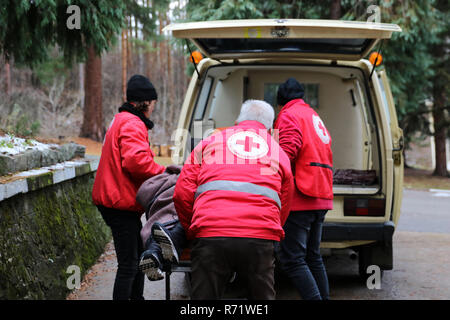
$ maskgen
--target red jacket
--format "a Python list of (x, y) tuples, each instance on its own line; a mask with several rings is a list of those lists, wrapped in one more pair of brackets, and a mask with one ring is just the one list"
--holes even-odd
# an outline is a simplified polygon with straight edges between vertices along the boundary
[(331, 137), (317, 113), (307, 104), (301, 99), (296, 99), (287, 103), (280, 112), (274, 125), (274, 128), (279, 130), (278, 132), (280, 145), (287, 154), (291, 161), (297, 190), (294, 194), (292, 206), (292, 210), (311, 210), (332, 209), (332, 201), (333, 197), (332, 184), (333, 175), (332, 164)]
[(278, 241), (284, 238), (283, 226), (289, 213), (293, 187), (293, 178), (291, 173), (289, 159), (283, 151), (261, 123), (254, 121), (243, 121), (238, 125), (218, 133), (202, 141), (194, 150), (186, 161), (176, 185), (174, 195), (174, 203), (180, 220), (190, 239), (204, 237), (240, 237), (265, 239)]
[(149, 178), (164, 171), (164, 167), (156, 163), (153, 159), (154, 155), (149, 144), (147, 127), (137, 116), (127, 112), (121, 112), (116, 114), (105, 136), (102, 152), (93, 188), (92, 197), (94, 204), (116, 209), (128, 211), (142, 212), (144, 211), (140, 204), (136, 202), (136, 195), (137, 191), (143, 182)]

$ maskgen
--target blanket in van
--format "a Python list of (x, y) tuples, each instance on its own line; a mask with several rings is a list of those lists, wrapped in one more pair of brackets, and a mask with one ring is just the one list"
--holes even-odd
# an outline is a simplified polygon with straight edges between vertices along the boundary
[(367, 185), (365, 186), (376, 184), (378, 179), (377, 178), (375, 170), (367, 170), (345, 169), (336, 169), (333, 175), (333, 184), (350, 185)]

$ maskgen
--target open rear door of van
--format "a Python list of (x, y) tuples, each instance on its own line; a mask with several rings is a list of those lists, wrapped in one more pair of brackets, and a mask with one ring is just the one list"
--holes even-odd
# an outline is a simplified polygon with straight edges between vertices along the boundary
[(393, 32), (400, 32), (401, 28), (394, 24), (376, 23), (357, 21), (333, 20), (276, 19), (256, 19), (254, 20), (229, 20), (196, 22), (172, 24), (164, 28), (165, 31), (171, 31), (174, 37), (189, 39), (193, 41), (203, 54), (211, 58), (220, 60), (283, 57), (309, 58), (339, 60), (358, 60), (364, 57), (376, 44), (380, 39), (389, 39)]
[(389, 116), (388, 114), (392, 141), (392, 146), (393, 150), (392, 153), (394, 165), (394, 175), (393, 179), (394, 183), (394, 193), (393, 197), (394, 201), (392, 205), (392, 214), (391, 218), (395, 225), (397, 226), (400, 214), (401, 203), (403, 192), (403, 183), (404, 167), (403, 150), (404, 146), (403, 133), (402, 129), (399, 127), (397, 117), (393, 96), (390, 87), (388, 78), (384, 69), (377, 72), (383, 97), (388, 108)]

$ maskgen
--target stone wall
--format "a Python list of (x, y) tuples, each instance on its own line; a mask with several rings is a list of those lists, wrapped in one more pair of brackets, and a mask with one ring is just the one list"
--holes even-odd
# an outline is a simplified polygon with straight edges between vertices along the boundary
[(99, 161), (73, 161), (64, 163), (39, 171), (30, 171), (30, 176), (22, 174), (11, 181), (0, 184), (0, 299), (64, 299), (70, 291), (67, 287), (67, 280), (71, 273), (67, 273), (67, 268), (74, 264), (81, 269), (81, 277), (96, 260), (103, 251), (105, 245), (111, 238), (110, 232), (91, 200), (92, 185)]
[(84, 157), (85, 153), (85, 147), (74, 143), (68, 143), (60, 146), (58, 145), (53, 145), (49, 148), (44, 150), (28, 150), (22, 153), (12, 156), (4, 154), (0, 154), (0, 176), (15, 172), (23, 171), (31, 169), (44, 167), (70, 160), (76, 157)]

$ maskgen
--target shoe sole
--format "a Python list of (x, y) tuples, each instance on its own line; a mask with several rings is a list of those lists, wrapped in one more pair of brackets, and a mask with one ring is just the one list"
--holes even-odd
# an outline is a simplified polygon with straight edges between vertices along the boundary
[(150, 258), (146, 258), (148, 259), (142, 259), (139, 264), (139, 270), (147, 275), (147, 278), (151, 281), (155, 281), (162, 280), (164, 277), (163, 273), (157, 266), (154, 260)]
[(174, 245), (170, 237), (164, 230), (160, 229), (155, 229), (153, 235), (154, 239), (160, 246), (162, 250), (162, 254), (164, 259), (168, 261), (173, 262), (179, 263), (179, 258)]

